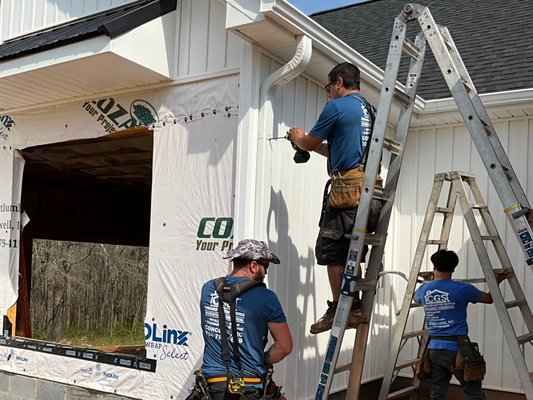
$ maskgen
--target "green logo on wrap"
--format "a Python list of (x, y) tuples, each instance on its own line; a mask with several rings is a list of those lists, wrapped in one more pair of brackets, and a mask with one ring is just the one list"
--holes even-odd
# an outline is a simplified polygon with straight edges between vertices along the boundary
[(197, 233), (196, 250), (201, 251), (213, 251), (217, 250), (225, 252), (231, 250), (233, 243), (233, 236), (232, 232), (233, 226), (233, 218), (229, 217), (203, 217), (200, 221)]
[(127, 129), (139, 126), (150, 126), (158, 121), (158, 115), (155, 109), (151, 104), (144, 100), (138, 99), (133, 101), (127, 109), (113, 98), (109, 97), (104, 99), (88, 101), (83, 104), (83, 108), (93, 117), (100, 123), (106, 132), (111, 133), (120, 130)]

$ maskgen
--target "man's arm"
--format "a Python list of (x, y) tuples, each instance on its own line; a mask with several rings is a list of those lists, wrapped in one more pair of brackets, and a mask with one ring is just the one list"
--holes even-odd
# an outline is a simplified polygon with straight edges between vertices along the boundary
[(293, 344), (291, 335), (287, 322), (280, 323), (268, 322), (268, 328), (271, 334), (274, 339), (274, 342), (268, 349), (265, 353), (265, 364), (273, 364), (277, 363), (291, 353)]
[[(491, 304), (493, 303), (493, 299), (491, 294), (489, 293), (491, 292), (484, 292), (481, 296), (479, 301), (480, 303)], [(499, 285), (503, 280), (507, 279), (508, 275), (508, 272), (502, 272), (497, 274), (496, 275), (496, 280), (498, 284)]]
[(324, 156), (328, 157), (328, 147), (326, 143), (323, 143), (323, 139), (320, 138), (311, 134), (306, 135), (303, 129), (296, 127), (290, 129), (287, 133), (289, 140), (300, 149), (310, 151), (314, 151)]

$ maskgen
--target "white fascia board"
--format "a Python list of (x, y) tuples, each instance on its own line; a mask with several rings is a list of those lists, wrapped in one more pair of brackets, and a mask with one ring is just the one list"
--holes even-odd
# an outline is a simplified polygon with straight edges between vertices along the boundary
[[(533, 88), (527, 88), (529, 89), (524, 89), (491, 93), (485, 94), (480, 94), (479, 96), (484, 106), (489, 108), (504, 106), (510, 106), (520, 104), (533, 103)], [(457, 106), (453, 97), (448, 98), (424, 101), (422, 109), (418, 114), (425, 115), (434, 114), (453, 111), (457, 111)]]
[(109, 51), (110, 38), (102, 35), (82, 41), (73, 43), (48, 50), (35, 53), (5, 61), (0, 63), (0, 78), (3, 78), (31, 71), (38, 69), (72, 61)]
[(109, 47), (110, 51), (144, 67), (169, 78), (172, 76), (172, 65), (176, 48), (176, 10), (163, 16), (150, 21), (123, 34), (111, 40)]

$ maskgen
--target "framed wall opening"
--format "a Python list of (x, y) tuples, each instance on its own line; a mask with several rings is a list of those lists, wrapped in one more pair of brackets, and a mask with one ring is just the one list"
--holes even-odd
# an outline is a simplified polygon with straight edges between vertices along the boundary
[(122, 353), (145, 357), (143, 322), (145, 317), (147, 288), (153, 141), (152, 131), (145, 129), (130, 129), (94, 139), (79, 140), (27, 148), (22, 151), (25, 162), (22, 191), (22, 209), (30, 219), (22, 233), (19, 294), (16, 312), (16, 333), (17, 337), (38, 339), (48, 342)]

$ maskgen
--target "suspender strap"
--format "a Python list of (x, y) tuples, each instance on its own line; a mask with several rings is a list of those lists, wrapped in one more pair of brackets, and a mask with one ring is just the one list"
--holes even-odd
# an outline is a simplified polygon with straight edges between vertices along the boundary
[(231, 328), (233, 340), (234, 359), (235, 359), (238, 368), (240, 373), (242, 373), (242, 368), (240, 359), (240, 355), (238, 347), (238, 336), (237, 332), (236, 311), (236, 297), (233, 297), (230, 304), (231, 324)]
[(228, 338), (226, 320), (223, 303), (228, 303), (230, 307), (231, 332), (233, 341), (233, 356), (238, 368), (241, 377), (243, 373), (238, 345), (238, 337), (236, 315), (236, 300), (238, 296), (257, 285), (265, 286), (264, 284), (252, 280), (248, 280), (232, 284), (228, 284), (225, 277), (214, 279), (215, 288), (219, 297), (218, 312), (219, 326), (221, 338), (222, 350), (222, 357), (226, 366), (228, 378), (232, 377), (230, 366), (231, 364), (231, 353), (229, 347), (229, 342)]
[[(227, 335), (225, 315), (223, 307), (223, 303), (222, 299), (219, 294), (218, 314), (219, 318), (219, 328), (221, 337), (222, 351), (222, 357), (226, 366), (228, 373), (230, 372), (230, 368), (231, 356), (229, 349), (228, 339)], [(224, 284), (224, 278), (220, 278), (215, 280), (215, 286), (218, 293), (219, 287)]]
[(359, 101), (367, 111), (369, 113), (371, 120), (370, 134), (368, 138), (360, 165), (365, 166), (366, 164), (367, 159), (370, 145), (370, 141), (372, 137), (373, 129), (375, 121), (375, 112), (373, 111), (373, 107), (365, 100), (356, 94), (352, 94), (351, 96)]

